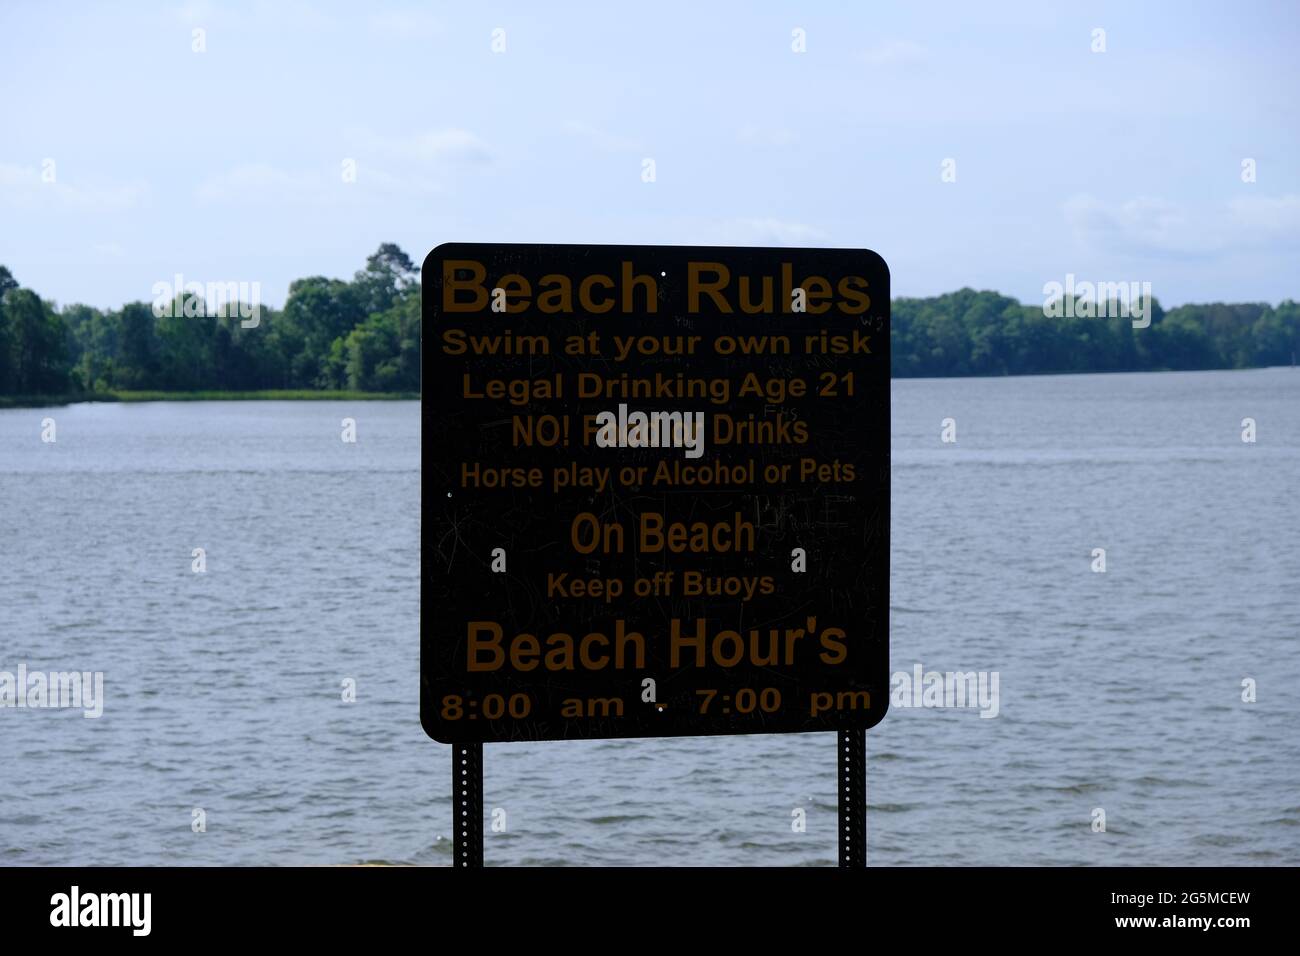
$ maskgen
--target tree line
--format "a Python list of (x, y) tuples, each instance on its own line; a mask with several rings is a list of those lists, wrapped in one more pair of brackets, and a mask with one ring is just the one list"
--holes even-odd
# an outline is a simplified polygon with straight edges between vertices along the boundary
[(227, 303), (223, 315), (213, 315), (198, 296), (183, 292), (158, 316), (153, 303), (132, 302), (115, 311), (83, 305), (58, 307), (17, 284), (8, 270), (0, 265), (0, 395), (42, 396), (127, 391), (177, 391), (339, 390), (414, 393), (420, 390), (420, 300), (417, 268), (398, 246), (384, 243), (350, 281), (315, 276), (294, 281), (282, 310), (259, 306), (256, 322), (242, 318), (237, 303)]
[[(256, 325), (242, 320), (236, 308), (214, 316), (188, 292), (178, 296), (175, 307), (157, 316), (152, 303), (133, 302), (113, 311), (82, 305), (59, 306), (20, 286), (8, 270), (0, 265), (0, 396), (70, 396), (131, 391), (337, 390), (416, 393), (420, 388), (421, 313), (418, 268), (398, 246), (386, 242), (349, 281), (316, 276), (294, 281), (282, 310), (262, 306)], [(1266, 303), (1186, 305), (1166, 311), (1152, 300), (1149, 328), (1134, 328), (1130, 317), (1058, 317), (994, 292), (965, 289), (935, 297), (897, 299), (891, 304), (891, 369), (894, 377), (932, 377), (1155, 370), (1229, 369), (1293, 364), (1300, 353), (1300, 305), (1288, 299), (1275, 308)]]
[(1094, 302), (1087, 309), (1026, 305), (998, 293), (965, 289), (936, 297), (893, 300), (891, 315), (891, 369), (893, 377), (936, 377), (1132, 371), (1234, 369), (1293, 364), (1300, 353), (1300, 304), (1288, 299), (1275, 308), (1266, 303), (1223, 304), (1189, 304), (1165, 311), (1154, 298), (1138, 323), (1151, 319), (1148, 328), (1134, 328), (1134, 318), (1117, 315), (1117, 303), (1107, 303), (1107, 319), (1079, 314), (1100, 311)]

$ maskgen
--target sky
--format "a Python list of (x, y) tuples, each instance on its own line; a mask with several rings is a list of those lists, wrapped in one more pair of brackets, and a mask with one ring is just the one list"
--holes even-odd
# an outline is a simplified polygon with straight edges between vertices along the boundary
[(1210, 301), (1272, 301), (1300, 297), (1300, 2), (928, 3), (911, 2), (591, 3), (58, 3), (3, 0), (0, 16), (0, 263), (47, 300), (107, 307), (151, 298), (157, 281), (259, 282), (263, 304), (282, 305), (292, 280), (314, 274), (349, 278), (382, 242), (397, 242), (416, 262), (443, 241), (870, 247), (889, 262), (894, 297), (933, 295), (969, 286), (1042, 303), (1048, 281), (1148, 281), (1164, 306)]

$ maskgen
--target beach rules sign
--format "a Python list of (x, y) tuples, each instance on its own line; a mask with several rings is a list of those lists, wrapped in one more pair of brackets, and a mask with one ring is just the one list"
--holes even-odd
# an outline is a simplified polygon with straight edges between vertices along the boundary
[(423, 266), (421, 721), (430, 737), (445, 743), (861, 730), (878, 723), (888, 704), (890, 456), (889, 274), (884, 260), (867, 250), (494, 244), (445, 244), (431, 251)]

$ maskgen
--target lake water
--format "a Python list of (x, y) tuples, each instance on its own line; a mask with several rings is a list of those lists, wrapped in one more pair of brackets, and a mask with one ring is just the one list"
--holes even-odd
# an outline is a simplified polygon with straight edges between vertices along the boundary
[[(893, 384), (892, 670), (997, 671), (999, 715), (982, 719), (977, 709), (896, 708), (867, 736), (870, 864), (1298, 864), (1300, 848), (1300, 370), (899, 381)], [(368, 862), (449, 863), (450, 748), (427, 739), (418, 722), (420, 468), (418, 403), (373, 402), (98, 404), (0, 411), (0, 670), (104, 671), (105, 715), (89, 721), (78, 711), (0, 709), (0, 864), (315, 864)], [(489, 864), (833, 864), (836, 859), (835, 736), (824, 734), (487, 745), (484, 805), (506, 810), (507, 831), (484, 836)], [(356, 418), (358, 443), (339, 441), (342, 418)], [(956, 419), (957, 443), (940, 442), (941, 420)], [(1240, 440), (1244, 417), (1256, 419), (1258, 442)], [(207, 573), (192, 573), (193, 548), (205, 548)], [(1093, 573), (1093, 548), (1106, 548), (1106, 573)], [(40, 441), (45, 417), (55, 419), (57, 442)], [(806, 810), (807, 833), (792, 832), (794, 809)], [(343, 703), (341, 683), (356, 680), (357, 702)], [(206, 813), (206, 832), (191, 832), (195, 807)], [(1256, 681), (1257, 701), (1242, 702), (1245, 678)], [(1095, 809), (1105, 810), (1106, 832), (1092, 832)]]

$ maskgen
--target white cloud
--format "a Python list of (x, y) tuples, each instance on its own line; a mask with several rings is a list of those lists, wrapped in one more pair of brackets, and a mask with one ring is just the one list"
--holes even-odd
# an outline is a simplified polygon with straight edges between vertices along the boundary
[(1066, 201), (1064, 209), (1065, 218), (1080, 242), (1089, 247), (1108, 248), (1129, 252), (1202, 253), (1210, 250), (1215, 240), (1204, 232), (1191, 226), (1186, 210), (1176, 204), (1155, 198), (1139, 197), (1118, 203), (1108, 202), (1082, 194)]
[(217, 203), (244, 200), (261, 200), (268, 199), (313, 201), (321, 197), (326, 187), (326, 179), (323, 172), (313, 170), (294, 172), (277, 168), (265, 163), (250, 163), (239, 165), (205, 180), (197, 189), (196, 196), (200, 201)]
[(100, 180), (84, 180), (66, 181), (59, 173), (59, 166), (54, 165), (55, 182), (47, 182), (42, 179), (41, 169), (35, 166), (0, 163), (0, 205), (25, 208), (59, 208), (87, 212), (120, 212), (137, 206), (148, 194), (148, 185), (142, 181), (116, 183)]
[(490, 163), (493, 158), (492, 151), (476, 134), (461, 128), (446, 128), (396, 136), (381, 134), (365, 128), (355, 128), (347, 131), (347, 138), (355, 155), (360, 158), (378, 158), (408, 162), (479, 165)]
[(571, 120), (563, 123), (562, 130), (568, 134), (584, 140), (599, 151), (612, 153), (625, 152), (644, 152), (641, 143), (634, 139), (611, 133), (583, 121)]
[(443, 30), (443, 22), (427, 11), (413, 8), (387, 10), (369, 15), (368, 24), (372, 31), (383, 35), (401, 39), (408, 38), (425, 38), (440, 34)]
[(797, 138), (794, 132), (786, 128), (770, 128), (751, 125), (743, 126), (738, 132), (738, 139), (745, 144), (782, 147), (794, 144)]
[(1287, 194), (1279, 197), (1243, 197), (1232, 200), (1228, 205), (1230, 216), (1235, 225), (1240, 229), (1268, 239), (1295, 240), (1300, 237), (1300, 194)]
[(127, 254), (126, 249), (119, 243), (110, 241), (106, 242), (96, 243), (92, 245), (92, 251), (97, 257), (111, 259), (118, 259), (125, 258)]
[(487, 147), (476, 135), (466, 130), (453, 128), (422, 133), (414, 137), (410, 145), (411, 152), (414, 157), (425, 161), (436, 160), (460, 160), (475, 163), (485, 163), (491, 160), (491, 155)]
[(431, 178), (415, 173), (396, 173), (364, 161), (357, 162), (355, 182), (344, 182), (341, 165), (333, 169), (288, 170), (261, 163), (240, 165), (208, 178), (196, 189), (196, 197), (200, 202), (218, 204), (246, 202), (265, 204), (323, 204), (343, 202), (377, 193), (401, 193), (409, 196), (441, 192), (445, 189)]
[(1107, 202), (1088, 195), (1074, 196), (1064, 204), (1064, 218), (1081, 244), (1088, 248), (1131, 254), (1200, 256), (1300, 240), (1300, 197), (1290, 194), (1278, 197), (1242, 197), (1216, 205), (1186, 205), (1149, 197), (1139, 197), (1120, 202)]
[[(353, 130), (348, 133), (350, 156), (340, 156), (336, 164), (292, 171), (265, 163), (241, 164), (205, 180), (195, 191), (199, 201), (214, 203), (239, 201), (319, 203), (345, 201), (356, 196), (381, 192), (420, 195), (445, 192), (453, 169), (460, 166), (479, 166), (491, 163), (492, 153), (476, 135), (464, 129), (451, 128), (395, 137), (376, 134), (367, 130)], [(345, 159), (355, 161), (355, 181), (344, 182), (342, 165)]]
[(238, 5), (213, 3), (206, 0), (187, 0), (171, 10), (176, 19), (193, 27), (214, 28), (222, 31), (249, 30), (290, 29), (300, 32), (307, 30), (339, 29), (347, 24), (325, 6), (308, 0), (265, 0), (251, 4)]
[(863, 62), (875, 66), (887, 66), (904, 65), (922, 62), (927, 58), (927, 50), (915, 42), (898, 39), (892, 39), (862, 52), (860, 58)]
[(188, 0), (177, 7), (174, 12), (179, 20), (188, 23), (211, 19), (213, 12), (212, 4), (206, 0)]
[(826, 238), (824, 232), (817, 228), (807, 224), (771, 218), (741, 218), (732, 221), (724, 226), (724, 232), (731, 237), (728, 241), (754, 245), (765, 244), (781, 246), (799, 246), (821, 242)]

